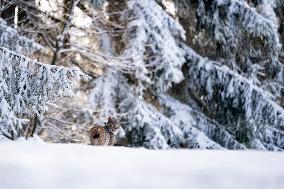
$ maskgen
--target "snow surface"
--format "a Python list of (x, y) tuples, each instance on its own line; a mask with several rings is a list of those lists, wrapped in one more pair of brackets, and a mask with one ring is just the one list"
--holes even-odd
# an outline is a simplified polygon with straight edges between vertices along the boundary
[(213, 188), (220, 189), (240, 189), (244, 188), (249, 189), (261, 189), (265, 188), (274, 189), (283, 188), (284, 184), (284, 153), (247, 151), (217, 151), (183, 150), (148, 150), (141, 148), (111, 147), (97, 147), (79, 144), (48, 144), (41, 142), (22, 142), (16, 142), (0, 143), (0, 149), (1, 153), (0, 160), (0, 188), (11, 189), (19, 188), (24, 189), (46, 189), (57, 188), (64, 189), (81, 188), (79, 189), (113, 188), (132, 189), (137, 188), (146, 189), (150, 188), (193, 189)]

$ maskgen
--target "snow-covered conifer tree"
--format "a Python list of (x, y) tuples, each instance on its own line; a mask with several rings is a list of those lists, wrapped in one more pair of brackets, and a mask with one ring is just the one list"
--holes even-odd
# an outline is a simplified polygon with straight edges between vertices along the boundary
[(144, 1), (132, 0), (128, 2), (127, 18), (131, 20), (127, 25), (127, 29), (124, 34), (125, 47), (122, 52), (118, 52), (120, 58), (129, 59), (133, 59), (130, 63), (134, 70), (132, 74), (126, 74), (137, 84), (130, 84), (123, 73), (115, 72), (106, 72), (105, 75), (95, 81), (95, 87), (91, 95), (91, 101), (96, 109), (101, 109), (105, 116), (112, 115), (113, 112), (123, 115), (124, 128), (131, 143), (135, 145), (143, 145), (152, 148), (158, 148), (179, 147), (183, 141), (180, 129), (169, 119), (157, 110), (157, 108), (145, 101), (145, 95), (151, 96), (154, 94), (146, 94), (146, 91), (153, 91), (153, 93), (165, 91), (174, 83), (180, 82), (183, 78), (181, 67), (185, 60), (183, 53), (183, 49), (179, 47), (181, 42), (184, 38), (184, 32), (180, 24), (164, 12), (160, 6), (154, 1)]
[(283, 6), (283, 1), (275, 1), (215, 0), (211, 1), (199, 0), (195, 2), (182, 0), (176, 1), (166, 1), (175, 4), (175, 15), (170, 14), (163, 1), (129, 0), (126, 10), (127, 25), (122, 42), (126, 43), (121, 51), (116, 53), (119, 58), (131, 59), (132, 72), (108, 71), (94, 82), (95, 87), (91, 95), (91, 100), (93, 107), (100, 109), (103, 116), (117, 114), (122, 117), (123, 127), (129, 142), (134, 145), (143, 145), (150, 148), (184, 147), (191, 148), (230, 149), (244, 149), (249, 148), (269, 150), (284, 150), (283, 105), (283, 63), (281, 59), (283, 38), (278, 34), (284, 27), (278, 22), (282, 20), (283, 10), (278, 8)]
[(129, 9), (126, 16), (131, 20), (128, 23), (126, 32), (124, 33), (126, 44), (126, 48), (123, 52), (122, 56), (132, 58), (134, 59), (135, 71), (135, 76), (139, 81), (147, 83), (153, 86), (155, 91), (165, 91), (170, 87), (172, 83), (179, 83), (183, 78), (181, 67), (185, 61), (183, 54), (183, 50), (179, 46), (181, 41), (185, 38), (185, 33), (181, 25), (164, 11), (162, 9), (155, 1), (137, 1), (133, 0), (128, 2)]

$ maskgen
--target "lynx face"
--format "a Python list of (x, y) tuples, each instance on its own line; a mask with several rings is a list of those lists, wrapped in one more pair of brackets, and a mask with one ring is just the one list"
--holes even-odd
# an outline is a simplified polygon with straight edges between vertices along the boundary
[(113, 133), (115, 133), (117, 130), (118, 132), (118, 130), (121, 126), (118, 121), (117, 119), (109, 117), (108, 120), (107, 124), (106, 126), (109, 131)]

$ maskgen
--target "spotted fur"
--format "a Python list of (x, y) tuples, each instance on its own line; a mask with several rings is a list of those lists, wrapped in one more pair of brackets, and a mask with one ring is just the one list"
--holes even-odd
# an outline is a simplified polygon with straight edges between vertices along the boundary
[(120, 125), (117, 119), (115, 119), (110, 117), (109, 116), (108, 121), (105, 126), (96, 125), (90, 129), (90, 141), (92, 145), (98, 145), (102, 146), (107, 145), (114, 145), (115, 141), (115, 135), (117, 131), (120, 127)]

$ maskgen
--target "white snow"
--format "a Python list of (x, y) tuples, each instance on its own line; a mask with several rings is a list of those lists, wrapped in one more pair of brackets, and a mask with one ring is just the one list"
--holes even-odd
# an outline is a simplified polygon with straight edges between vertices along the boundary
[(196, 189), (212, 188), (221, 189), (240, 189), (244, 188), (251, 189), (262, 189), (266, 188), (273, 189), (283, 188), (284, 184), (284, 153), (279, 153), (248, 151), (209, 151), (187, 150), (148, 150), (141, 148), (111, 147), (97, 147), (85, 145), (73, 144), (49, 144), (37, 142), (29, 142), (22, 141), (16, 142), (0, 143), (0, 149), (1, 153), (0, 160), (0, 188), (14, 189), (18, 188), (25, 189), (49, 189), (56, 188), (65, 189), (81, 188), (79, 189), (114, 188), (131, 189), (138, 188), (149, 189), (147, 188)]

